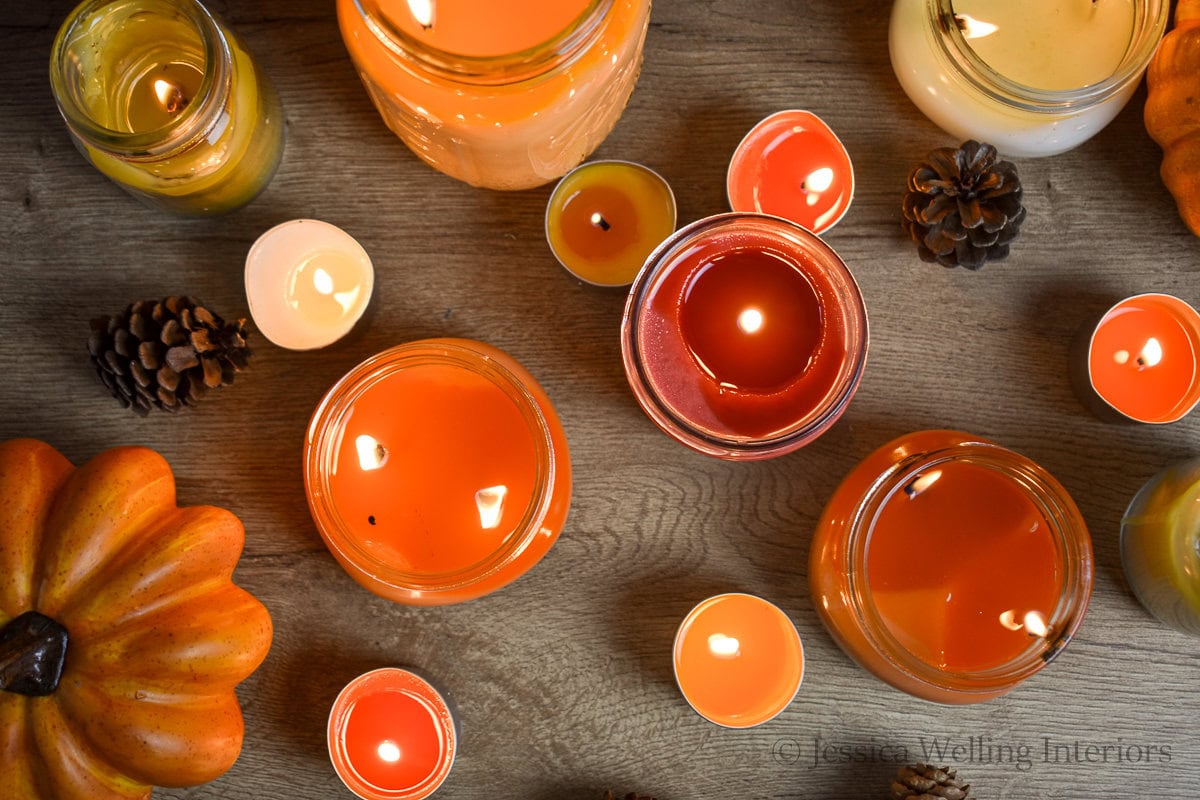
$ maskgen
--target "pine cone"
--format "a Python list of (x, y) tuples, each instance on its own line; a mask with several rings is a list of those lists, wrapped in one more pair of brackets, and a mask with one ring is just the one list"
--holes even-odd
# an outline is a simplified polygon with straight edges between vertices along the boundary
[(1021, 203), (1022, 190), (1015, 165), (1000, 159), (994, 146), (970, 140), (957, 149), (947, 147), (933, 150), (926, 160), (909, 174), (907, 192), (902, 202), (903, 228), (917, 243), (921, 260), (977, 270), (988, 260), (1002, 260), (1008, 256), (1010, 243), (1017, 237), (1026, 213)]
[(123, 313), (92, 319), (88, 346), (91, 359), (103, 383), (124, 406), (144, 416), (154, 407), (172, 412), (203, 399), (209, 390), (232, 383), (235, 373), (247, 367), (250, 354), (246, 341), (245, 320), (228, 323), (192, 298), (173, 296), (160, 301), (133, 302)]
[(891, 784), (891, 796), (893, 800), (968, 800), (970, 793), (970, 786), (957, 779), (955, 769), (941, 768), (924, 764), (917, 764), (910, 767), (901, 767)]

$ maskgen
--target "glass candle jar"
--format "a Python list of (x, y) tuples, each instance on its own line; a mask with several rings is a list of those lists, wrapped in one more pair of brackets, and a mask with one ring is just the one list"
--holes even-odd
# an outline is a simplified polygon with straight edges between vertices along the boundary
[(432, 339), (396, 346), (362, 362), (330, 389), (313, 414), (304, 446), (305, 484), (310, 509), (317, 528), (335, 558), (358, 583), (383, 597), (413, 605), (439, 605), (474, 599), (502, 587), (529, 570), (555, 543), (567, 516), (571, 487), (571, 468), (565, 435), (552, 404), (534, 378), (511, 356), (483, 343), (458, 339)]
[(455, 716), (447, 697), (423, 677), (411, 671), (398, 668), (380, 668), (358, 676), (341, 691), (333, 704), (327, 726), (327, 744), (334, 769), (346, 787), (362, 800), (425, 800), (441, 786), (450, 773), (460, 739)]
[(282, 155), (284, 122), (275, 90), (232, 31), (194, 0), (89, 0), (76, 8), (63, 24), (54, 43), (50, 67), (51, 84), (57, 105), (78, 148), (96, 168), (148, 205), (187, 215), (212, 215), (231, 211), (251, 201), (267, 186)]
[(521, 0), (499, 4), (490, 0), (442, 0), (436, 3), (399, 0), (337, 0), (338, 19), (346, 46), (367, 90), (386, 124), (424, 161), (452, 177), (480, 187), (511, 190), (534, 187), (556, 179), (578, 164), (603, 141), (623, 111), (639, 74), (651, 0)]
[(974, 139), (990, 143), (1007, 156), (1047, 156), (1070, 150), (1095, 135), (1115, 117), (1132, 95), (1165, 29), (1170, 8), (1167, 0), (894, 0), (890, 23), (889, 44), (894, 72), (909, 97), (933, 122), (960, 139)]
[(857, 388), (865, 366), (868, 342), (867, 316), (861, 293), (851, 273), (833, 250), (810, 231), (784, 219), (753, 213), (728, 213), (701, 220), (678, 230), (652, 253), (631, 288), (622, 323), (622, 353), (627, 379), (640, 406), (662, 431), (698, 452), (731, 460), (763, 459), (788, 453), (814, 440), (841, 416)]
[(872, 453), (845, 478), (825, 508), (812, 544), (809, 568), (810, 587), (816, 609), (836, 641), (855, 661), (882, 680), (919, 698), (947, 704), (975, 703), (998, 697), (1039, 671), (1065, 647), (1081, 623), (1091, 595), (1094, 567), (1090, 538), (1079, 511), (1063, 487), (1041, 467), (1015, 452), (962, 432), (939, 430), (907, 434)]
[(1126, 578), (1141, 603), (1161, 621), (1185, 633), (1200, 635), (1200, 459), (1193, 459), (1169, 467), (1148, 481), (1134, 497), (1124, 515), (1121, 528), (1121, 557)]

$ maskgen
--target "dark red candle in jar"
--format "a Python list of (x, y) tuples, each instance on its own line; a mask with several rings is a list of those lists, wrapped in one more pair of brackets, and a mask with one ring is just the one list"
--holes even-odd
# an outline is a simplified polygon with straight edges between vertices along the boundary
[(665, 432), (687, 445), (707, 454), (733, 459), (765, 458), (793, 450), (820, 434), (840, 416), (856, 387), (866, 360), (867, 320), (858, 288), (841, 259), (816, 236), (792, 222), (762, 215), (733, 213), (702, 220), (679, 231), (653, 254), (632, 288), (623, 326), (623, 347), (627, 376), (641, 406)]

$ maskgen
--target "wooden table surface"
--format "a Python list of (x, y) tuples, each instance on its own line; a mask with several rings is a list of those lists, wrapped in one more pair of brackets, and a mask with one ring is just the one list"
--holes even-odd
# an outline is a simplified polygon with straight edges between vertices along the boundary
[[(617, 338), (624, 293), (581, 285), (557, 266), (544, 241), (541, 223), (550, 187), (509, 194), (472, 189), (424, 166), (382, 125), (350, 66), (329, 0), (213, 0), (277, 84), (287, 118), (287, 152), (272, 185), (253, 204), (220, 220), (180, 220), (143, 207), (95, 171), (74, 150), (49, 93), (49, 47), (70, 0), (8, 4), (0, 18), (0, 437), (33, 436), (49, 441), (78, 463), (115, 444), (145, 444), (165, 454), (177, 474), (181, 503), (224, 505), (244, 520), (248, 540), (235, 578), (271, 610), (276, 638), (265, 664), (238, 689), (248, 726), (240, 760), (223, 778), (199, 788), (155, 791), (158, 798), (288, 800), (350, 797), (328, 763), (323, 728), (333, 697), (350, 678), (378, 665), (413, 665), (438, 678), (457, 698), (463, 731), (460, 755), (439, 797), (589, 800), (610, 788), (670, 799), (883, 797), (898, 755), (958, 765), (983, 798), (1195, 797), (1200, 785), (1198, 640), (1166, 629), (1143, 611), (1123, 582), (1117, 544), (1121, 512), (1140, 485), (1169, 462), (1200, 454), (1200, 414), (1169, 426), (1112, 426), (1092, 418), (1072, 395), (1066, 368), (1069, 341), (1082, 322), (1128, 294), (1158, 290), (1200, 301), (1200, 240), (1187, 233), (1158, 177), (1160, 154), (1140, 122), (1144, 87), (1110, 127), (1074, 152), (1048, 159), (1017, 159), (1029, 217), (1010, 258), (973, 273), (920, 263), (898, 220), (906, 173), (932, 148), (955, 143), (917, 111), (894, 80), (886, 50), (888, 4), (875, 0), (836, 2), (656, 0), (641, 77), (629, 107), (596, 156), (641, 161), (668, 177), (685, 222), (725, 210), (724, 172), (733, 148), (753, 123), (779, 108), (812, 109), (840, 133), (855, 162), (858, 191), (849, 215), (825, 238), (847, 261), (868, 300), (871, 352), (862, 386), (842, 421), (804, 450), (765, 463), (731, 464), (693, 454), (658, 431), (636, 405), (624, 379)], [(869, 452), (899, 434), (930, 427), (955, 427), (993, 439), (1041, 462), (1073, 493), (1092, 531), (1098, 565), (1090, 613), (1074, 642), (1050, 667), (1003, 698), (973, 707), (947, 708), (909, 698), (859, 669), (837, 648), (813, 612), (807, 589), (807, 553), (816, 520), (841, 477)], [(432, 336), (469, 336), (509, 350), (543, 383), (565, 422), (575, 474), (572, 512), (558, 544), (528, 575), (492, 596), (453, 608), (408, 608), (376, 597), (356, 585), (332, 560), (308, 516), (301, 477), (302, 435), (312, 410), (327, 387), (363, 358), (394, 344)], [(249, 316), (241, 276), (246, 251), (267, 227), (298, 216), (323, 219), (352, 232), (374, 257), (378, 285), (367, 316), (347, 339), (319, 352), (287, 352), (258, 337), (253, 367), (209, 401), (185, 413), (137, 418), (108, 397), (90, 369), (85, 347), (89, 319), (142, 298), (189, 292), (228, 317)], [(804, 638), (808, 670), (799, 696), (782, 716), (754, 730), (726, 731), (695, 716), (674, 686), (669, 653), (676, 625), (695, 602), (728, 589), (760, 594), (786, 609)], [(1148, 754), (1133, 762), (1086, 763), (1087, 745), (1119, 745)], [(1046, 759), (1046, 746), (1079, 742), (1082, 764)], [(979, 745), (1005, 746), (1016, 758), (986, 764)], [(925, 750), (948, 742), (974, 748), (954, 760)], [(912, 553), (914, 571), (940, 554)]]

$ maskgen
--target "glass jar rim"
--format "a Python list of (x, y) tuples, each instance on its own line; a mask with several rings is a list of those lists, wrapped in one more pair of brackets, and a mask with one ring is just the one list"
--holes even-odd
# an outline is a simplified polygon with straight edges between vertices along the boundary
[[(954, 694), (990, 694), (1014, 686), (1038, 672), (1066, 647), (1082, 623), (1090, 599), (1092, 553), (1090, 540), (1080, 513), (1064, 487), (1040, 466), (1023, 455), (996, 444), (964, 434), (956, 443), (906, 456), (876, 476), (847, 519), (846, 576), (849, 605), (866, 640), (897, 670), (915, 680)], [(919, 658), (900, 642), (877, 611), (866, 579), (871, 535), (875, 521), (885, 505), (913, 478), (934, 466), (952, 461), (986, 467), (1010, 479), (1038, 509), (1053, 534), (1063, 573), (1062, 587), (1058, 602), (1045, 624), (1055, 635), (1043, 637), (1008, 662), (985, 670), (966, 672), (940, 669)]]
[(1136, 84), (1155, 51), (1168, 22), (1170, 4), (1165, 0), (1152, 0), (1154, 13), (1146, 15), (1146, 4), (1134, 3), (1135, 24), (1129, 47), (1113, 74), (1096, 83), (1070, 90), (1051, 90), (1032, 87), (1007, 78), (983, 61), (971, 46), (954, 20), (953, 0), (927, 0), (927, 10), (937, 46), (962, 79), (990, 99), (1007, 106), (1032, 113), (1061, 114), (1098, 105)]
[(427, 44), (403, 31), (378, 9), (378, 0), (352, 0), (354, 7), (371, 33), (395, 57), (417, 68), (444, 80), (473, 85), (496, 86), (516, 84), (539, 77), (554, 69), (567, 66), (583, 54), (599, 34), (604, 20), (616, 0), (589, 0), (587, 7), (564, 29), (549, 39), (519, 51), (491, 56), (473, 56), (450, 52)]
[[(395, 346), (368, 358), (349, 371), (328, 390), (314, 410), (306, 433), (304, 451), (304, 477), (309, 507), (322, 538), (335, 553), (382, 583), (413, 592), (428, 594), (457, 591), (485, 582), (521, 555), (533, 541), (552, 505), (557, 466), (551, 423), (521, 377), (480, 349), (493, 350), (489, 345), (465, 339), (439, 338), (421, 340)], [(526, 423), (535, 452), (534, 492), (523, 514), (499, 548), (480, 561), (449, 572), (435, 573), (404, 572), (370, 554), (355, 542), (331, 498), (328, 466), (344, 433), (344, 427), (356, 400), (381, 380), (406, 369), (432, 364), (461, 368), (488, 379), (512, 401)]]
[[(839, 419), (856, 391), (865, 368), (869, 339), (869, 327), (866, 306), (858, 283), (843, 260), (826, 242), (806, 228), (786, 218), (755, 212), (726, 212), (697, 220), (677, 230), (654, 249), (634, 280), (627, 297), (621, 326), (622, 354), (626, 374), (641, 406), (654, 422), (683, 444), (705, 454), (734, 460), (767, 458), (794, 450), (820, 436)], [(641, 353), (638, 319), (651, 292), (675, 257), (696, 240), (744, 223), (766, 226), (769, 234), (782, 237), (811, 256), (836, 284), (838, 292), (848, 294), (850, 302), (839, 303), (848, 336), (847, 357), (850, 366), (840, 373), (834, 392), (819, 406), (787, 430), (769, 438), (721, 436), (698, 428), (671, 409), (653, 389)]]
[(58, 31), (51, 50), (50, 77), (57, 106), (67, 125), (88, 144), (127, 158), (158, 158), (187, 149), (207, 136), (219, 122), (232, 88), (232, 53), (225, 35), (215, 18), (199, 0), (154, 0), (178, 11), (196, 30), (204, 47), (205, 67), (197, 94), (202, 102), (192, 102), (168, 124), (155, 130), (129, 133), (102, 126), (77, 100), (75, 94), (65, 84), (73, 34), (85, 21), (122, 0), (86, 0), (72, 11)]

